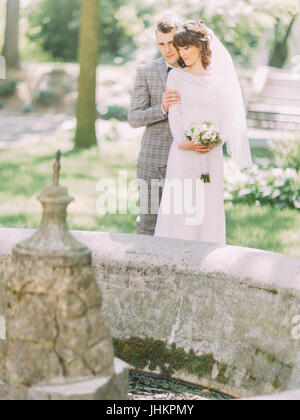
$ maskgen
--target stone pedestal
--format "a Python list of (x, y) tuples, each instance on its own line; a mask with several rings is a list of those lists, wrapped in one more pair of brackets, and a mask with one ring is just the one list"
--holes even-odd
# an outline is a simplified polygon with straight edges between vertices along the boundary
[(126, 399), (127, 393), (128, 367), (114, 359), (112, 341), (101, 312), (102, 298), (91, 267), (91, 252), (74, 238), (68, 230), (66, 220), (66, 208), (72, 199), (65, 188), (58, 185), (47, 186), (39, 198), (43, 208), (43, 218), (40, 228), (32, 237), (13, 248), (11, 264), (4, 271), (4, 303), (6, 320), (7, 338), (1, 359), (0, 379), (2, 383), (0, 397), (10, 399), (50, 399), (75, 399), (83, 394), (83, 399), (105, 398), (110, 399)]

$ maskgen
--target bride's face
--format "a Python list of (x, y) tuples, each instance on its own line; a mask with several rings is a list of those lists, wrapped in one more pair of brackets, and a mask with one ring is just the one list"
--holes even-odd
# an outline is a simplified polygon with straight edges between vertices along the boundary
[(180, 55), (184, 61), (187, 67), (188, 66), (192, 66), (198, 62), (199, 61), (201, 61), (201, 54), (199, 48), (193, 45), (190, 46), (178, 47), (178, 50)]

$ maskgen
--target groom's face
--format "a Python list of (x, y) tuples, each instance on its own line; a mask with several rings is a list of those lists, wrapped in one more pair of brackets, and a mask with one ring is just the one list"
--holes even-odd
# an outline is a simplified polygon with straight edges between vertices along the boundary
[(177, 64), (180, 57), (178, 51), (175, 47), (173, 43), (173, 40), (177, 29), (173, 29), (170, 33), (163, 33), (159, 31), (157, 31), (157, 41), (162, 55), (167, 62), (169, 64), (173, 66)]

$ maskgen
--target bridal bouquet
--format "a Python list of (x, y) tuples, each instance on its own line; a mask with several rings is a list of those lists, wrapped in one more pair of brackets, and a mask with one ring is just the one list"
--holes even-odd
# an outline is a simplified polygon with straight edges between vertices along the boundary
[[(213, 144), (219, 145), (222, 141), (219, 133), (215, 127), (214, 128), (213, 122), (205, 121), (199, 124), (193, 122), (185, 132), (185, 135), (187, 139), (195, 144), (201, 144), (205, 146), (209, 146)], [(203, 165), (201, 179), (206, 183), (210, 183), (210, 178), (208, 166), (208, 157), (206, 153), (203, 157)]]

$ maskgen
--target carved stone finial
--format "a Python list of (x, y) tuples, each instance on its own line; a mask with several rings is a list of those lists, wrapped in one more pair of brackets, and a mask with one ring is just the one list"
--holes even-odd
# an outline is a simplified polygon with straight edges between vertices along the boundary
[(61, 156), (61, 152), (59, 149), (56, 154), (56, 160), (53, 167), (54, 167), (54, 171), (53, 184), (56, 186), (60, 185), (59, 184), (60, 168), (61, 168), (60, 162)]
[(67, 221), (67, 206), (74, 200), (68, 193), (67, 188), (59, 184), (61, 151), (57, 151), (56, 156), (56, 160), (53, 166), (54, 170), (53, 180), (53, 184), (46, 186), (42, 192), (37, 198), (41, 202), (43, 209), (43, 215), (40, 227), (37, 230), (34, 235), (20, 244), (16, 245), (16, 252), (25, 255), (30, 255), (42, 258), (46, 257), (49, 264), (69, 266), (76, 263), (85, 265), (89, 264), (91, 257), (90, 251), (87, 247), (76, 240), (68, 230)]

